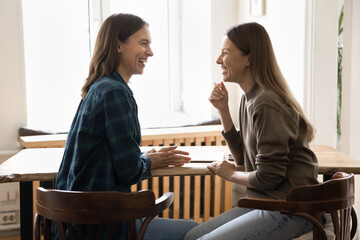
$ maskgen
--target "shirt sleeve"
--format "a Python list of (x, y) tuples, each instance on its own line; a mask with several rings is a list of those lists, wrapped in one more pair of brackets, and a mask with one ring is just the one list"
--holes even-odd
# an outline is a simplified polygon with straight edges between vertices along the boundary
[(123, 184), (127, 183), (131, 185), (136, 183), (151, 176), (151, 160), (145, 156), (141, 156), (139, 141), (141, 135), (137, 115), (137, 109), (135, 101), (132, 97), (120, 90), (115, 90), (105, 94), (104, 99), (105, 125), (107, 139), (108, 139), (113, 163), (111, 164), (114, 166), (118, 181)]
[(289, 149), (289, 143), (295, 140), (298, 133), (298, 128), (288, 113), (274, 108), (274, 107), (264, 104), (253, 114), (253, 119), (255, 135), (257, 145), (256, 147), (257, 153), (255, 161), (256, 166), (256, 170), (250, 173), (249, 182), (255, 188), (260, 190), (275, 189), (281, 184), (286, 177), (287, 167), (290, 161), (288, 157)]

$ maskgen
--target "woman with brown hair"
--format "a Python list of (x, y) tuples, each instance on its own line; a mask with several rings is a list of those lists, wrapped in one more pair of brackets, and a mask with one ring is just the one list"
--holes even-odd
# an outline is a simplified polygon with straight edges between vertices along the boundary
[[(222, 178), (247, 187), (247, 196), (266, 199), (285, 199), (288, 192), (293, 186), (317, 184), (317, 175), (318, 165), (316, 156), (309, 148), (309, 142), (313, 139), (314, 129), (305, 116), (300, 106), (291, 93), (277, 63), (270, 39), (266, 31), (259, 23), (247, 23), (233, 26), (229, 29), (223, 39), (221, 53), (217, 60), (222, 70), (223, 82), (216, 84), (209, 99), (219, 113), (224, 130), (223, 135), (237, 164), (245, 164), (245, 172), (235, 171), (235, 165), (229, 161), (215, 162), (209, 165), (209, 169)], [(304, 219), (297, 217), (264, 210), (255, 210), (236, 207), (190, 230), (184, 239), (278, 239), (291, 239), (311, 230), (313, 226)], [(240, 104), (239, 130), (235, 129), (230, 113), (228, 102), (229, 95), (224, 82), (237, 83), (244, 92)]]
[[(138, 109), (132, 92), (128, 85), (133, 74), (142, 74), (149, 57), (153, 56), (151, 46), (151, 37), (147, 23), (137, 16), (129, 14), (114, 14), (107, 18), (102, 25), (99, 31), (89, 69), (89, 74), (82, 89), (82, 98), (68, 134), (63, 158), (56, 181), (56, 188), (61, 190), (86, 191), (112, 191), (131, 192), (131, 186), (151, 176), (151, 169), (172, 165), (179, 166), (190, 161), (187, 152), (176, 150), (176, 146), (165, 147), (157, 151), (154, 149), (145, 153), (140, 152), (141, 132), (138, 117)], [(192, 221), (155, 218), (150, 224), (146, 232), (145, 239), (182, 239), (187, 231), (199, 223)], [(117, 239), (126, 239), (125, 226), (123, 223), (119, 228)]]

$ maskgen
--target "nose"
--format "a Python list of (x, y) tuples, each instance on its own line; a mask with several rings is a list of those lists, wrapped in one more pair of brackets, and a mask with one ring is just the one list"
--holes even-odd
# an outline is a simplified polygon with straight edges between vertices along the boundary
[(216, 61), (217, 64), (221, 64), (222, 63), (222, 59), (220, 54)]
[(146, 54), (151, 57), (152, 55), (153, 57), (153, 52), (151, 48), (149, 46), (147, 50), (146, 49)]

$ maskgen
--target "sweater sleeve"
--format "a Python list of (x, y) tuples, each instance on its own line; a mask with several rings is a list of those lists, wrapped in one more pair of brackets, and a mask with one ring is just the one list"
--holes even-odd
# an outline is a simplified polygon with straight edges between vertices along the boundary
[(263, 104), (255, 111), (253, 117), (252, 115), (256, 141), (256, 150), (257, 152), (255, 162), (256, 170), (250, 173), (249, 181), (253, 187), (260, 190), (273, 189), (277, 189), (286, 177), (287, 167), (290, 161), (288, 157), (289, 149), (289, 143), (295, 140), (298, 133), (298, 128), (287, 111), (282, 111), (268, 104)]
[(243, 152), (243, 148), (242, 150), (243, 145), (240, 134), (240, 132), (236, 130), (235, 126), (233, 126), (231, 130), (225, 133), (223, 130), (222, 134), (231, 152), (236, 163), (236, 164), (241, 165), (245, 164), (244, 163)]

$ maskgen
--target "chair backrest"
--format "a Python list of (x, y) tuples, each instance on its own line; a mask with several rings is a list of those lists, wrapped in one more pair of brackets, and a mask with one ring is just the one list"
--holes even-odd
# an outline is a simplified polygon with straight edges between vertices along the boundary
[(334, 174), (332, 178), (326, 182), (315, 185), (303, 186), (294, 187), (287, 195), (287, 201), (296, 204), (296, 211), (303, 211), (311, 214), (315, 218), (319, 220), (321, 212), (327, 212), (331, 214), (335, 234), (337, 240), (350, 239), (355, 235), (357, 224), (357, 219), (356, 214), (352, 206), (354, 205), (354, 174), (350, 174), (339, 172)]
[[(166, 193), (160, 198), (156, 200), (153, 192), (149, 190), (127, 193), (112, 191), (93, 192), (69, 191), (46, 189), (39, 187), (36, 192), (36, 208), (37, 212), (35, 220), (35, 239), (40, 239), (40, 225), (44, 226), (44, 239), (51, 239), (51, 226), (54, 222), (58, 232), (62, 239), (75, 239), (75, 234), (78, 234), (78, 238), (81, 239), (96, 229), (97, 239), (103, 239), (103, 232), (107, 232), (108, 235), (106, 239), (112, 239), (120, 225), (127, 221), (127, 231), (128, 239), (136, 239), (135, 219), (146, 218), (142, 226), (138, 235), (138, 239), (142, 239), (145, 233), (147, 227), (151, 220), (158, 215), (165, 209), (170, 206), (174, 198), (173, 193)], [(42, 218), (44, 223), (40, 224)]]
[(291, 189), (288, 194), (286, 200), (264, 199), (248, 197), (241, 198), (238, 202), (238, 206), (240, 207), (273, 211), (278, 211), (282, 213), (298, 216), (306, 219), (313, 224), (313, 239), (328, 239), (321, 223), (321, 218), (323, 211), (331, 214), (336, 240), (345, 240), (352, 239), (355, 235), (357, 227), (357, 217), (353, 208), (354, 200), (354, 174), (350, 174), (338, 172), (329, 180), (323, 183), (314, 185), (298, 186)]

